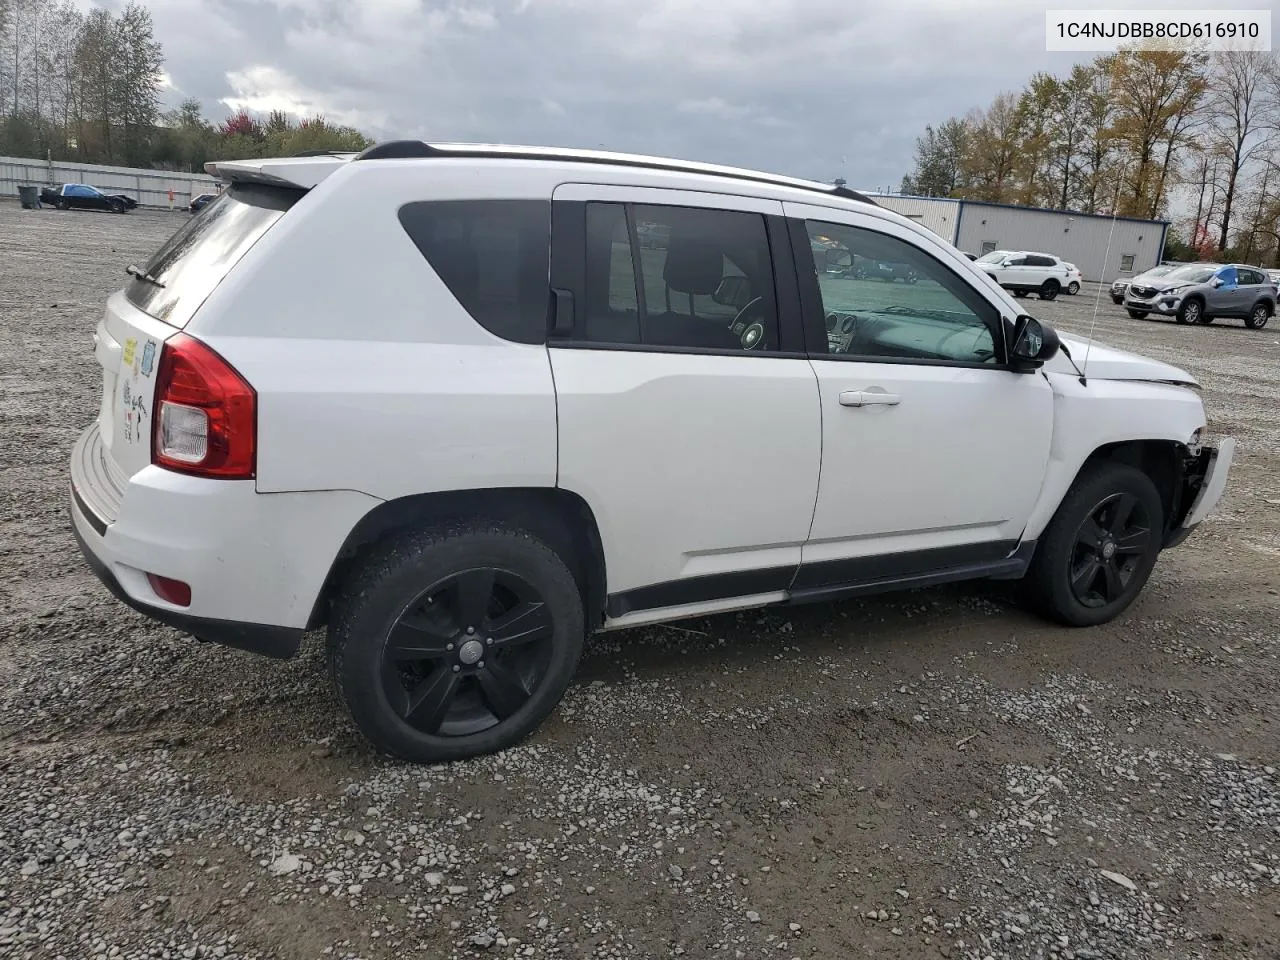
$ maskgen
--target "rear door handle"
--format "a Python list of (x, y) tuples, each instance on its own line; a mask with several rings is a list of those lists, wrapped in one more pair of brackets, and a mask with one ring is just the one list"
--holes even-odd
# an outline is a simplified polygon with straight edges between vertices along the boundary
[(898, 405), (901, 398), (895, 394), (873, 391), (844, 391), (839, 396), (839, 402), (845, 406), (858, 407), (870, 405)]

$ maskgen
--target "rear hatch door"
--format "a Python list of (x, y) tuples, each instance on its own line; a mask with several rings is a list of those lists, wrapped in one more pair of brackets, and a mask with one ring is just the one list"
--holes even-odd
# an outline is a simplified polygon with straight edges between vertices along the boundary
[(162, 346), (185, 326), (207, 298), (251, 246), (259, 240), (306, 191), (296, 187), (245, 182), (232, 184), (224, 193), (191, 218), (144, 264), (131, 265), (126, 287), (111, 297), (95, 335), (95, 352), (103, 372), (103, 389), (98, 421), (103, 451), (103, 465), (109, 477), (124, 481), (151, 463), (156, 381)]

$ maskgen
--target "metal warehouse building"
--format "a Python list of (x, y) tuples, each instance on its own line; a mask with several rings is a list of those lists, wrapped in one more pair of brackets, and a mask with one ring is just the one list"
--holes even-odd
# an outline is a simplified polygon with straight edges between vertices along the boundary
[(868, 193), (876, 203), (919, 222), (967, 253), (979, 255), (995, 250), (1026, 250), (1053, 254), (1077, 266), (1087, 280), (1108, 282), (1122, 275), (1131, 275), (1156, 265), (1162, 260), (1168, 222), (1096, 215), (983, 202)]

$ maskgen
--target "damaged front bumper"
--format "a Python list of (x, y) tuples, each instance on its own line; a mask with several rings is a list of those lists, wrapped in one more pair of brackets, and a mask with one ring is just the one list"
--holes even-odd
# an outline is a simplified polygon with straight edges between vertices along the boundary
[(1180, 496), (1175, 505), (1174, 518), (1167, 531), (1164, 547), (1169, 548), (1182, 543), (1193, 531), (1217, 506), (1222, 499), (1236, 448), (1235, 438), (1225, 437), (1220, 440), (1216, 447), (1206, 447), (1188, 456), (1184, 462)]

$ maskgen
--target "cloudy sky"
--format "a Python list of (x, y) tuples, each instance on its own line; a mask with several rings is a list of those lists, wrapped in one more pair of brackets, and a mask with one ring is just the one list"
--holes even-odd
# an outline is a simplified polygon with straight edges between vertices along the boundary
[[(375, 136), (599, 147), (756, 167), (825, 181), (840, 175), (862, 189), (896, 185), (910, 165), (914, 140), (923, 128), (1022, 85), (1033, 71), (1068, 71), (1075, 55), (1045, 52), (1045, 8), (1197, 8), (1216, 6), (1209, 2), (974, 0), (146, 0), (165, 51), (174, 102), (188, 95), (201, 99), (208, 115), (220, 118), (236, 107), (323, 114)], [(1270, 9), (1271, 0), (1230, 0), (1231, 8)]]

